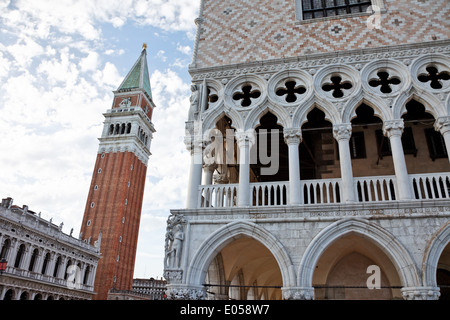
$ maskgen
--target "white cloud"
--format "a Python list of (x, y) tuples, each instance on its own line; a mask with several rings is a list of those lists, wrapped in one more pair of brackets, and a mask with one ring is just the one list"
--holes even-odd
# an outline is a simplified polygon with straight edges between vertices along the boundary
[(96, 52), (90, 52), (87, 57), (83, 58), (80, 63), (81, 70), (84, 71), (93, 71), (97, 69), (100, 63), (99, 58), (99, 54)]
[[(11, 196), (17, 205), (28, 204), (31, 210), (42, 211), (45, 219), (53, 218), (55, 223), (64, 222), (64, 231), (68, 233), (73, 226), (77, 236), (83, 213), (103, 122), (102, 113), (112, 105), (112, 93), (121, 83), (125, 74), (120, 74), (115, 58), (125, 56), (125, 49), (106, 48), (105, 25), (112, 28), (156, 26), (149, 31), (167, 35), (167, 31), (182, 31), (192, 35), (198, 4), (189, 0), (61, 0), (57, 1), (39, 0), (19, 0), (12, 2), (0, 0), (0, 19), (2, 42), (0, 46), (0, 126), (2, 134), (2, 149), (7, 152), (0, 152), (0, 192), (2, 197)], [(149, 161), (137, 260), (137, 271), (148, 265), (150, 274), (154, 264), (159, 267), (163, 250), (165, 223), (170, 209), (184, 206), (190, 155), (183, 144), (184, 126), (189, 106), (189, 85), (175, 70), (154, 71), (151, 77), (152, 92), (156, 107), (152, 121), (156, 128)], [(168, 53), (161, 49), (161, 61), (182, 68), (182, 61), (170, 59), (170, 55), (175, 49)], [(191, 48), (175, 41), (170, 44), (185, 54), (190, 54)]]
[(98, 70), (94, 73), (93, 78), (97, 85), (101, 85), (106, 86), (110, 89), (117, 89), (121, 83), (124, 77), (120, 75), (115, 65), (109, 62), (107, 62), (102, 70)]
[(177, 45), (177, 50), (182, 53), (186, 55), (190, 55), (192, 51), (191, 47), (189, 46), (182, 46), (179, 42)]
[(163, 50), (159, 50), (156, 55), (156, 57), (160, 59), (160, 60), (164, 62), (167, 61), (167, 56), (165, 56), (165, 51)]
[(20, 40), (16, 43), (7, 47), (6, 48), (10, 55), (15, 59), (16, 65), (23, 69), (27, 68), (31, 64), (32, 60), (37, 58), (40, 55), (44, 53), (44, 48), (32, 39), (27, 37)]

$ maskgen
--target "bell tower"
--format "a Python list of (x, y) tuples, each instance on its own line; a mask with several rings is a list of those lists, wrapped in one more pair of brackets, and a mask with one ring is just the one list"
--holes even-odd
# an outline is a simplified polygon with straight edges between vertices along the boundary
[(103, 131), (101, 136), (95, 165), (87, 200), (80, 235), (83, 240), (99, 247), (102, 257), (99, 262), (96, 276), (94, 289), (97, 294), (94, 299), (101, 300), (107, 300), (109, 289), (124, 290), (132, 290), (132, 285), (134, 268), (140, 221), (148, 159), (150, 155), (150, 143), (155, 130), (151, 121), (152, 113), (155, 107), (152, 98), (146, 55), (146, 45), (144, 44), (141, 54), (117, 90), (113, 92), (114, 96), (112, 107), (103, 114), (105, 118)]

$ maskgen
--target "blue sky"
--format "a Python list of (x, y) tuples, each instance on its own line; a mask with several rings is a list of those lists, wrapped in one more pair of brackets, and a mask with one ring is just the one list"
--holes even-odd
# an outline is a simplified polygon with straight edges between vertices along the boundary
[(147, 52), (152, 93), (156, 107), (152, 119), (157, 131), (152, 142), (141, 221), (135, 272), (135, 278), (161, 277), (163, 270), (164, 236), (167, 218), (171, 208), (181, 208), (185, 205), (189, 155), (183, 143), (184, 127), (189, 106), (190, 84), (188, 66), (191, 61), (195, 30), (194, 20), (197, 16), (200, 1), (181, 0), (0, 0), (0, 197), (13, 197), (15, 205), (28, 205), (30, 209), (57, 224), (64, 223), (63, 232), (69, 233), (74, 228), (74, 236), (78, 236), (87, 196), (104, 119), (102, 113), (111, 107), (113, 94), (140, 54), (144, 42), (148, 44)]

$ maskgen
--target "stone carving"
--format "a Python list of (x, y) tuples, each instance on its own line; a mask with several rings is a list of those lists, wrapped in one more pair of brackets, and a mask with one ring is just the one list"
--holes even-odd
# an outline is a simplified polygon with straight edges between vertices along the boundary
[(191, 93), (192, 91), (190, 98), (190, 107), (188, 117), (189, 120), (196, 120), (198, 117), (199, 97), (199, 85), (191, 85)]
[(314, 288), (310, 287), (312, 288), (284, 288), (282, 289), (283, 295), (283, 299), (286, 300), (313, 300), (314, 298)]
[(440, 289), (437, 287), (410, 287), (406, 288), (401, 288), (402, 295), (405, 300), (438, 300), (438, 299), (440, 295)]
[(128, 98), (124, 98), (120, 103), (119, 106), (123, 108), (127, 108), (131, 106), (131, 97), (126, 97)]
[(164, 273), (164, 278), (170, 283), (181, 283), (183, 274), (183, 271), (181, 270), (165, 270)]
[(384, 134), (389, 137), (393, 135), (397, 135), (401, 136), (404, 128), (404, 123), (402, 119), (398, 119), (400, 120), (388, 120), (384, 122), (383, 131)]
[(334, 125), (333, 128), (333, 135), (335, 139), (339, 141), (339, 140), (343, 139), (345, 140), (349, 140), (351, 136), (352, 132), (352, 128), (351, 124), (342, 124), (338, 125)]
[(173, 269), (180, 268), (181, 264), (181, 257), (183, 245), (184, 237), (184, 228), (187, 222), (183, 215), (171, 215), (167, 221), (167, 224), (165, 240), (165, 258), (164, 263), (165, 269)]
[(283, 130), (284, 137), (286, 144), (290, 144), (291, 143), (296, 144), (298, 145), (302, 140), (302, 133), (300, 128), (287, 128)]
[(206, 293), (204, 289), (191, 289), (183, 288), (179, 289), (175, 288), (171, 288), (166, 291), (167, 298), (170, 300), (204, 300), (206, 297)]

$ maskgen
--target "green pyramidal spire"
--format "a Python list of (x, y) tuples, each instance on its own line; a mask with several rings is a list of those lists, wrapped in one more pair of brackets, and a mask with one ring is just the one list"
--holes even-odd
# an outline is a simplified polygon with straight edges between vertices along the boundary
[(128, 91), (131, 89), (136, 89), (140, 88), (144, 90), (148, 95), (150, 99), (152, 99), (148, 68), (146, 56), (146, 44), (144, 43), (142, 51), (140, 56), (135, 63), (127, 75), (122, 83), (119, 87), (117, 91)]

